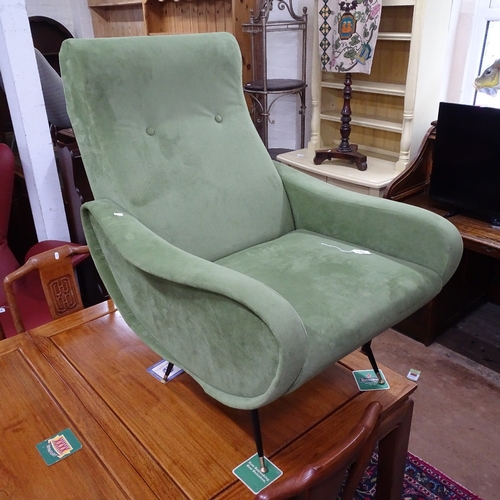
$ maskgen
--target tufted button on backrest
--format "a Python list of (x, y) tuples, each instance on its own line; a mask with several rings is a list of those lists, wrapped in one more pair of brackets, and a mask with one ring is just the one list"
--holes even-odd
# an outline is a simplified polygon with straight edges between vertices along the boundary
[[(226, 32), (165, 37), (134, 37), (91, 39), (74, 39), (65, 41), (60, 54), (61, 66), (70, 115), (84, 164), (95, 199), (105, 198), (112, 200), (163, 239), (195, 255), (212, 260), (278, 237), (293, 229), (293, 219), (281, 179), (252, 122), (244, 96), (241, 78), (241, 54), (235, 38)], [(146, 140), (144, 131), (155, 140)]]

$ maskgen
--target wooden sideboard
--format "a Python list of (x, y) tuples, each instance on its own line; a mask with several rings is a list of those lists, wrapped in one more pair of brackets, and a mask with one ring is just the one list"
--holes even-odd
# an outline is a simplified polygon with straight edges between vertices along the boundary
[[(395, 329), (429, 345), (442, 333), (485, 301), (498, 302), (498, 278), (500, 274), (500, 229), (492, 227), (489, 223), (459, 214), (447, 217), (459, 230), (464, 242), (464, 253), (458, 269), (439, 295), (425, 306), (397, 325)], [(430, 199), (428, 195), (428, 190), (432, 168), (436, 121), (427, 133), (414, 160), (405, 171), (398, 176), (388, 187), (384, 197), (424, 208), (446, 217), (450, 210), (446, 205)]]

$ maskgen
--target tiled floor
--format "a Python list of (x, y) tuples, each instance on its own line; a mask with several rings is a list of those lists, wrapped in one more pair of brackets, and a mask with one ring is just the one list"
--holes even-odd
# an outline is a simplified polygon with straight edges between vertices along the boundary
[(428, 347), (390, 329), (373, 341), (373, 350), (378, 361), (406, 377), (411, 367), (421, 371), (418, 388), (413, 397), (415, 405), (409, 450), (485, 500), (500, 500), (500, 375), (435, 343)]

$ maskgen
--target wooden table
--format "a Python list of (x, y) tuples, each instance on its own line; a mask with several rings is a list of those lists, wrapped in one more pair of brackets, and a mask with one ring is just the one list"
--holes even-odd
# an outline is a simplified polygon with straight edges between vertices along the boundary
[[(232, 469), (255, 453), (249, 413), (225, 407), (206, 395), (186, 373), (164, 385), (148, 373), (146, 369), (161, 359), (133, 334), (111, 302), (106, 302), (0, 343), (0, 387), (2, 442), (0, 457), (0, 492), (10, 498), (47, 498), (214, 499), (251, 499), (254, 495), (232, 475)], [(389, 391), (359, 392), (350, 370), (369, 368), (367, 358), (354, 352), (294, 392), (260, 410), (265, 454), (289, 476), (334, 445), (354, 424), (370, 401), (379, 400), (383, 406), (383, 420), (381, 428), (378, 498), (400, 500), (413, 406), (410, 396), (417, 385), (382, 366), (391, 387)], [(47, 467), (34, 446), (68, 426), (83, 444), (83, 448), (55, 465)]]

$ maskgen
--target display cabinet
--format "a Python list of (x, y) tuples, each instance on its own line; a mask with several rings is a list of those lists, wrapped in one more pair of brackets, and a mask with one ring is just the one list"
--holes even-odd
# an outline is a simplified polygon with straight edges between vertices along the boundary
[[(331, 182), (358, 191), (381, 196), (387, 186), (398, 173), (404, 170), (417, 149), (430, 123), (436, 116), (448, 69), (447, 64), (448, 35), (451, 17), (452, 0), (433, 2), (429, 0), (382, 0), (382, 10), (378, 37), (370, 75), (352, 73), (351, 124), (350, 142), (359, 145), (359, 149), (369, 158), (366, 172), (352, 173), (353, 166), (343, 166), (337, 159), (317, 166), (313, 165), (314, 151), (321, 148), (337, 147), (340, 141), (341, 108), (343, 104), (344, 74), (324, 72), (320, 70), (319, 51), (313, 48), (311, 92), (312, 100), (311, 137), (307, 149), (281, 156), (280, 160)], [(317, 36), (313, 45), (318, 46)]]
[[(413, 107), (413, 100), (406, 87), (407, 79), (412, 78), (415, 71), (416, 56), (411, 58), (413, 22), (416, 17), (416, 5), (406, 5), (413, 2), (404, 2), (384, 1), (380, 23), (379, 34), (370, 75), (353, 73), (351, 109), (352, 108), (350, 141), (359, 145), (365, 152), (382, 154), (393, 158), (401, 164), (398, 169), (402, 170), (408, 161), (410, 147), (408, 130), (411, 126)], [(320, 86), (319, 138), (319, 142), (326, 146), (334, 145), (339, 139), (340, 112), (343, 104), (344, 74), (338, 73), (322, 72)]]

